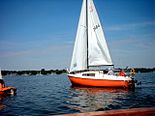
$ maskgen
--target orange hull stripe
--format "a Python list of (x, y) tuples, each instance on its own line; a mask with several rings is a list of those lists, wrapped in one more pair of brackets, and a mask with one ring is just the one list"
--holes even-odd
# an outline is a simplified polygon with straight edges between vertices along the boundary
[(127, 87), (130, 85), (128, 84), (132, 82), (130, 81), (116, 80), (109, 80), (95, 79), (82, 78), (78, 77), (68, 76), (72, 84), (75, 85), (87, 86), (102, 87)]
[(16, 88), (12, 87), (6, 87), (4, 88), (0, 88), (0, 95), (3, 94), (7, 93), (9, 90), (14, 89), (12, 90), (16, 91)]

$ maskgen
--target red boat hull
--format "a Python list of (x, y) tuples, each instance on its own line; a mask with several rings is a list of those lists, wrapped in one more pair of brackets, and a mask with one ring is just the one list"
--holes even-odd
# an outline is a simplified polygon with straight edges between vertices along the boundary
[(134, 86), (134, 82), (131, 80), (126, 81), (122, 80), (113, 80), (99, 79), (82, 78), (78, 77), (70, 76), (68, 76), (73, 86), (75, 85), (82, 86), (98, 87), (108, 87), (123, 88), (133, 88)]
[(10, 95), (13, 94), (11, 95), (16, 94), (16, 88), (12, 87), (3, 87), (5, 88), (0, 88), (0, 95)]

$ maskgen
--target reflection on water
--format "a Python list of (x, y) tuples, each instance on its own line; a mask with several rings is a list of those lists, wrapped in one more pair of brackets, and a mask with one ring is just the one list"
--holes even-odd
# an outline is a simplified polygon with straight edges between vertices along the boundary
[(117, 104), (119, 104), (120, 101), (116, 99), (122, 98), (121, 99), (125, 98), (129, 91), (128, 90), (120, 89), (104, 88), (91, 88), (75, 87), (71, 87), (69, 93), (71, 94), (68, 96), (71, 96), (67, 99), (68, 105), (69, 103), (68, 107), (73, 109), (78, 110), (81, 112), (96, 111), (103, 110), (107, 110), (111, 108), (109, 106)]
[(0, 95), (0, 111), (5, 108), (5, 105), (3, 105), (3, 97), (4, 96)]

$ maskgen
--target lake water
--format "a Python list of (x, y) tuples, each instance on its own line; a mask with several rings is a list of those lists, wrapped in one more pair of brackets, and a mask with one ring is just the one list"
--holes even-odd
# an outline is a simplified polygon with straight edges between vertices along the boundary
[(121, 89), (113, 89), (91, 88), (85, 88), (71, 87), (71, 84), (68, 79), (66, 75), (59, 75), (37, 76), (9, 76), (4, 78), (6, 85), (13, 86), (17, 88), (17, 96), (8, 96), (4, 98), (0, 98), (0, 105), (4, 105), (4, 109), (0, 111), (0, 115), (12, 115), (16, 116), (21, 115), (42, 115), (42, 116), (58, 114), (74, 113), (94, 111), (99, 111), (115, 109), (122, 109), (142, 107), (155, 107), (155, 73), (140, 73), (135, 76), (136, 79), (142, 82), (142, 84), (136, 87), (134, 91), (130, 91)]

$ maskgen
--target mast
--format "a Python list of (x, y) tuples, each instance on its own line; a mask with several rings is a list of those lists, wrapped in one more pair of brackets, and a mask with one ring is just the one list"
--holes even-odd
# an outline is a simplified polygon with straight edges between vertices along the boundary
[(87, 45), (87, 58), (86, 56), (87, 60), (87, 68), (89, 71), (89, 66), (88, 53), (89, 52), (88, 49), (88, 0), (86, 0), (86, 29), (87, 27), (86, 32), (87, 36), (86, 34), (87, 38), (86, 37)]

